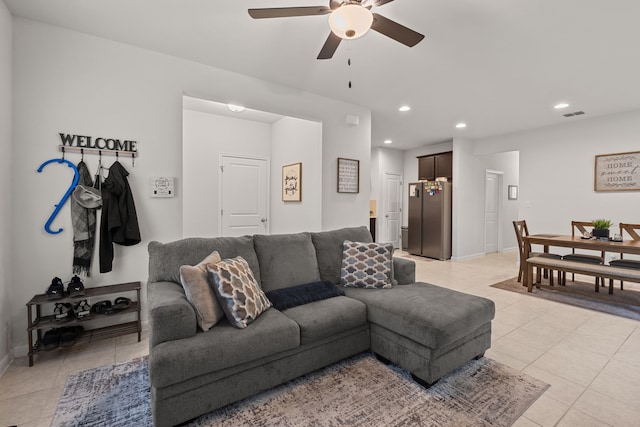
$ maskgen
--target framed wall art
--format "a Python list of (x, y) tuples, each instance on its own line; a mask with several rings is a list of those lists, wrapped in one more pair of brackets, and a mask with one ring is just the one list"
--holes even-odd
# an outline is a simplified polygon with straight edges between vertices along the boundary
[(342, 158), (338, 158), (337, 177), (337, 189), (338, 193), (359, 193), (359, 160)]
[(640, 152), (628, 152), (626, 153), (620, 153), (600, 155), (595, 155), (594, 190), (597, 192), (620, 191), (640, 191)]
[(302, 196), (302, 162), (292, 164), (283, 166), (282, 169), (282, 201), (287, 202), (301, 202)]

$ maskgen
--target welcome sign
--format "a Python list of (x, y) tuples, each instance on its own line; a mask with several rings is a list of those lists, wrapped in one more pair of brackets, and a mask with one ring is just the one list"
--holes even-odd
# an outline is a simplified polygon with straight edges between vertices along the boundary
[(124, 151), (133, 153), (137, 153), (137, 142), (130, 140), (123, 140), (112, 138), (96, 137), (80, 135), (74, 135), (63, 133), (59, 133), (63, 147), (65, 146), (79, 148), (88, 148), (101, 150)]
[(620, 153), (595, 156), (595, 169), (594, 190), (597, 192), (614, 191), (640, 191), (640, 152), (630, 152), (626, 153)]

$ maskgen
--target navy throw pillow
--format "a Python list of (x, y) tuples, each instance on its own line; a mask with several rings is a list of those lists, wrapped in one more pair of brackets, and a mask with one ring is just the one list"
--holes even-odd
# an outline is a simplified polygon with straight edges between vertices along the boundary
[(290, 308), (316, 301), (346, 295), (343, 291), (337, 288), (333, 284), (326, 282), (316, 282), (269, 291), (265, 293), (267, 297), (272, 303), (274, 308), (281, 311)]

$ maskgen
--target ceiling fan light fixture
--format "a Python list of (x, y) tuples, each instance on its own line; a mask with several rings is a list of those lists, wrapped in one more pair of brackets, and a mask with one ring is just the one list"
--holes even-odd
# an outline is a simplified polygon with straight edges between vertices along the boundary
[(343, 39), (355, 39), (361, 37), (370, 29), (373, 22), (373, 15), (368, 9), (358, 4), (346, 4), (333, 11), (329, 17), (329, 24), (332, 31), (335, 35)]

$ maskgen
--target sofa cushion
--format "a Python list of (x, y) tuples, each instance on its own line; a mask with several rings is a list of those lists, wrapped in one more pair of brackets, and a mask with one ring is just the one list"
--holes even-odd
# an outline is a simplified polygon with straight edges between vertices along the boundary
[(343, 244), (343, 254), (340, 285), (347, 287), (370, 288), (388, 288), (392, 286), (392, 275), (391, 270), (392, 262), (393, 244), (384, 244), (372, 242), (369, 243), (346, 241)]
[(344, 295), (343, 291), (335, 287), (333, 284), (325, 282), (315, 282), (308, 284), (300, 285), (287, 288), (278, 289), (266, 292), (266, 295), (276, 309), (281, 311), (290, 308), (321, 300)]
[(198, 324), (203, 331), (207, 331), (226, 315), (218, 303), (217, 298), (209, 282), (207, 267), (209, 265), (214, 265), (221, 261), (220, 255), (215, 251), (195, 266), (186, 265), (180, 266), (180, 279), (187, 299), (194, 308)]
[(367, 310), (365, 304), (354, 299), (341, 296), (314, 302), (285, 310), (283, 313), (297, 323), (300, 329), (300, 339), (301, 345), (313, 343), (363, 325), (367, 323)]
[(235, 237), (197, 238), (187, 238), (168, 243), (153, 241), (148, 244), (149, 260), (149, 282), (170, 281), (180, 284), (179, 270), (182, 265), (196, 265), (213, 251), (217, 251), (223, 259), (241, 256), (246, 260), (254, 275), (256, 281), (260, 283), (258, 260), (254, 249), (252, 236)]
[(265, 235), (254, 235), (254, 242), (255, 250), (259, 261), (262, 290), (267, 291), (320, 281), (320, 277), (315, 250), (309, 233), (301, 233), (297, 234)]
[(265, 311), (271, 307), (271, 303), (259, 287), (246, 261), (241, 256), (230, 259), (226, 259), (214, 264), (207, 265), (207, 269), (218, 299), (230, 323), (239, 328), (245, 328)]
[(346, 240), (364, 242), (372, 242), (372, 238), (369, 231), (365, 226), (344, 228), (335, 230), (311, 233), (312, 240), (316, 251), (318, 267), (320, 272), (321, 280), (335, 284), (340, 284), (340, 277), (342, 262), (343, 242)]
[(421, 282), (387, 289), (371, 289), (344, 288), (345, 294), (349, 297), (357, 299), (365, 303), (367, 307), (368, 320), (383, 327), (433, 349), (439, 348), (467, 335), (472, 331), (492, 320), (495, 314), (495, 307), (492, 300)]
[(292, 320), (277, 310), (268, 310), (246, 328), (239, 330), (224, 319), (208, 331), (198, 333), (193, 337), (165, 342), (157, 345), (150, 354), (149, 364), (151, 385), (155, 387), (161, 387), (182, 382), (200, 376), (271, 356), (278, 353), (297, 348), (300, 344), (300, 333), (298, 325)]

